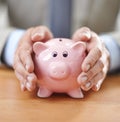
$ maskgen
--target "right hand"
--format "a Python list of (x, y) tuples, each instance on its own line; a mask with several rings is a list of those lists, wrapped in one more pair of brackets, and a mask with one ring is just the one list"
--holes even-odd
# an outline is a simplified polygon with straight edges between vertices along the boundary
[(43, 26), (39, 26), (37, 27), (29, 28), (24, 34), (21, 38), (15, 53), (14, 60), (14, 64), (13, 66), (16, 76), (20, 82), (21, 88), (22, 91), (26, 90), (31, 91), (35, 89), (36, 87), (37, 76), (36, 75), (34, 72), (34, 64), (32, 58), (32, 54), (33, 52), (32, 47), (34, 42), (39, 41), (45, 42), (46, 41), (52, 38), (53, 38), (53, 36), (49, 29), (47, 27)]

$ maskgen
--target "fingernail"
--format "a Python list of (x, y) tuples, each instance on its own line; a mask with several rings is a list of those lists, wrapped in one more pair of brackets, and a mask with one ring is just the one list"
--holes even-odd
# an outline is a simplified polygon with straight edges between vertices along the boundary
[(44, 37), (44, 32), (41, 32), (37, 34), (41, 37)]
[(100, 85), (97, 84), (95, 87), (95, 89), (97, 92), (100, 88)]
[(21, 84), (21, 90), (24, 91), (25, 87), (25, 85), (23, 84)]
[(87, 72), (90, 68), (90, 64), (87, 64), (86, 66), (86, 70)]
[(26, 65), (25, 67), (28, 72), (29, 70), (29, 65)]
[(81, 83), (83, 83), (88, 79), (87, 76), (81, 76), (83, 77), (79, 78), (78, 82)]
[(91, 33), (85, 32), (82, 34), (87, 37), (89, 39), (91, 35), (89, 34)]
[(34, 79), (33, 76), (29, 76), (28, 75), (27, 80), (30, 82)]
[(38, 35), (41, 40), (44, 36), (44, 32), (40, 32), (38, 33), (34, 33), (36, 34), (32, 35), (32, 40), (34, 40), (37, 36), (38, 38)]
[(29, 85), (28, 86), (30, 89), (31, 90), (35, 88), (36, 86), (34, 81), (33, 83), (34, 77), (32, 76), (28, 76), (27, 78)]
[(87, 80), (87, 76), (83, 76), (81, 79), (81, 82), (85, 82)]
[(28, 81), (26, 84), (26, 88), (30, 91), (31, 91), (31, 85)]
[(89, 81), (88, 83), (86, 83), (85, 87), (88, 88), (90, 88), (91, 84)]
[(32, 76), (28, 76), (27, 78), (28, 82), (26, 82), (30, 84), (28, 86), (32, 87), (30, 86), (32, 86), (32, 82), (33, 78)]

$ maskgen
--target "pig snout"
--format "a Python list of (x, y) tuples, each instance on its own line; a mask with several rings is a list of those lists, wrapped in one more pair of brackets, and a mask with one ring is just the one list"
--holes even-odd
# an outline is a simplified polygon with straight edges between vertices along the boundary
[(69, 70), (70, 72), (68, 65), (66, 63), (62, 62), (52, 62), (49, 66), (49, 70), (48, 68), (49, 72), (49, 76), (54, 79), (58, 79), (58, 80), (67, 78), (69, 75)]

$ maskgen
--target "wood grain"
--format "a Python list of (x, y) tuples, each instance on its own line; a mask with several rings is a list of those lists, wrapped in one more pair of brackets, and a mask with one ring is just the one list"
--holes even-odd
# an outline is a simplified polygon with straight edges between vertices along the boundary
[(13, 70), (2, 68), (4, 69), (0, 69), (0, 122), (16, 122), (14, 121), (21, 122), (89, 122), (87, 121), (94, 122), (120, 122), (120, 75), (114, 75), (108, 76), (104, 82), (100, 91), (96, 92), (90, 91), (85, 93), (85, 98), (83, 99), (73, 99), (66, 95), (62, 94), (54, 94), (49, 98), (41, 99), (43, 98), (38, 98), (36, 95), (36, 90), (32, 92), (27, 92), (29, 91), (21, 92), (19, 82), (15, 76)]

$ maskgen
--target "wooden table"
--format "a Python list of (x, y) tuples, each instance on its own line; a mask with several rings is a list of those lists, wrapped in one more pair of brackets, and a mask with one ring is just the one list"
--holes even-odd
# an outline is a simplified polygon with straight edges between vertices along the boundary
[(36, 95), (36, 91), (32, 92), (21, 92), (19, 83), (15, 76), (13, 71), (12, 70), (0, 69), (0, 122), (53, 122), (89, 122), (87, 121), (94, 122), (120, 122), (120, 75), (118, 75), (108, 76), (104, 82), (100, 91), (96, 92), (90, 91), (85, 94), (85, 98), (83, 99), (73, 99), (66, 95), (62, 94), (55, 94), (51, 97), (46, 99), (38, 98)]

